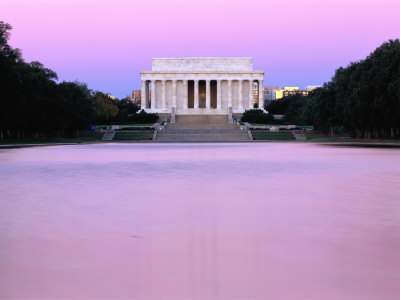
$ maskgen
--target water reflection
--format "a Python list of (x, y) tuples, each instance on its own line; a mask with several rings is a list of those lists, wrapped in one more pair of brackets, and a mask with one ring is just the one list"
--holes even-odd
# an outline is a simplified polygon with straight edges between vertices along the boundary
[(50, 298), (213, 299), (395, 299), (400, 293), (400, 208), (398, 186), (400, 179), (400, 151), (395, 149), (332, 148), (308, 144), (264, 143), (256, 144), (120, 144), (44, 147), (0, 150), (0, 298)]

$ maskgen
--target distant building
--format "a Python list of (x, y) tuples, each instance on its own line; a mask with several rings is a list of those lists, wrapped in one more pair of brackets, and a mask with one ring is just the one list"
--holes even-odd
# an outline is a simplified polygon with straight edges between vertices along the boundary
[[(141, 108), (141, 90), (133, 90), (132, 95), (132, 102), (136, 104), (137, 106)], [(151, 90), (149, 90), (148, 93), (148, 97), (151, 98)]]
[(268, 86), (263, 88), (264, 90), (264, 102), (270, 102), (276, 100), (276, 91), (280, 88), (277, 86)]
[(276, 92), (276, 100), (278, 100), (284, 97), (297, 94), (301, 94), (303, 96), (307, 96), (309, 92), (306, 90), (300, 90), (299, 87), (284, 87), (280, 89), (277, 89)]
[(141, 90), (133, 90), (132, 95), (132, 102), (139, 106), (140, 108), (141, 100)]
[(107, 94), (107, 96), (113, 100), (115, 100), (116, 97), (115, 96), (111, 94)]
[(313, 85), (311, 86), (306, 86), (306, 89), (305, 90), (309, 92), (315, 89), (323, 87), (320, 85)]
[(283, 90), (283, 94), (282, 92), (283, 97), (289, 96), (297, 94), (301, 94), (303, 96), (307, 96), (309, 91), (301, 90), (297, 87), (285, 87), (285, 90)]
[(309, 92), (317, 88), (318, 88), (322, 87), (318, 85), (314, 85), (312, 86), (306, 86), (305, 90), (302, 90), (298, 87), (284, 87), (280, 88), (277, 86), (267, 86), (263, 88), (264, 92), (264, 101), (265, 103), (273, 101), (278, 100), (284, 97), (296, 94), (300, 94), (304, 96), (308, 96)]
[(299, 91), (299, 87), (284, 87), (280, 89), (277, 89), (276, 92), (276, 100), (278, 100), (282, 98), (291, 94), (295, 94), (297, 90), (298, 91)]

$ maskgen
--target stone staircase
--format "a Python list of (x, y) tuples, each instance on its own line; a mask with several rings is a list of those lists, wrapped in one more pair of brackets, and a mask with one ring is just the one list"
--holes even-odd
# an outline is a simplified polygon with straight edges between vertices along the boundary
[(293, 130), (293, 136), (294, 136), (296, 140), (305, 140), (307, 139), (303, 131), (299, 130)]
[(249, 141), (249, 136), (246, 130), (241, 130), (238, 125), (234, 124), (228, 122), (228, 115), (189, 115), (185, 116), (179, 115), (176, 118), (176, 122), (172, 124), (168, 124), (164, 130), (158, 131), (156, 141), (165, 142), (226, 142)]
[(115, 133), (115, 131), (113, 130), (106, 130), (104, 133), (103, 138), (102, 136), (102, 141), (109, 141), (113, 140)]
[(177, 115), (176, 118), (175, 123), (167, 125), (167, 129), (211, 129), (209, 130), (216, 129), (238, 129), (237, 125), (228, 122), (228, 115)]

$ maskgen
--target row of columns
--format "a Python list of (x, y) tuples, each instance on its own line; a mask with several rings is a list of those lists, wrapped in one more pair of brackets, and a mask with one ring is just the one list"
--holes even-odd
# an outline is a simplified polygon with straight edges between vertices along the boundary
[[(263, 80), (259, 80), (258, 91), (258, 98), (259, 108), (263, 108), (264, 104), (263, 85)], [(194, 108), (199, 108), (199, 80), (194, 80)], [(141, 93), (142, 101), (141, 108), (148, 108), (146, 102), (146, 98), (147, 90), (146, 81), (142, 79), (142, 89)], [(239, 80), (239, 109), (243, 109), (243, 89), (242, 85), (243, 81), (248, 81), (253, 83), (253, 80)], [(211, 108), (210, 85), (211, 80), (206, 80), (206, 108)], [(166, 109), (166, 80), (162, 80), (162, 86), (161, 107)], [(177, 80), (172, 80), (172, 107), (176, 107), (177, 87), (176, 89)], [(184, 103), (183, 108), (188, 108), (188, 80), (183, 80), (183, 89), (184, 93), (183, 97), (187, 100)], [(217, 108), (221, 108), (221, 80), (217, 80)], [(228, 80), (228, 107), (232, 107), (232, 80)], [(151, 80), (152, 89), (153, 91), (151, 94), (151, 109), (155, 109), (155, 84), (156, 80)], [(249, 87), (249, 107), (253, 107), (253, 86), (252, 83)]]

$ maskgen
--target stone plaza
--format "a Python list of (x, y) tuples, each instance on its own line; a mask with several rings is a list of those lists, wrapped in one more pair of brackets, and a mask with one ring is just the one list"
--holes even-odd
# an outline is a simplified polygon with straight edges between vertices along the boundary
[(263, 84), (264, 71), (253, 71), (253, 58), (217, 58), (205, 57), (203, 58), (152, 58), (152, 71), (141, 71), (141, 107), (147, 112), (157, 113), (161, 115), (170, 115), (172, 121), (175, 120), (175, 115), (229, 115), (230, 120), (233, 114), (242, 114), (246, 109), (253, 108), (256, 102), (261, 109), (264, 105)]

